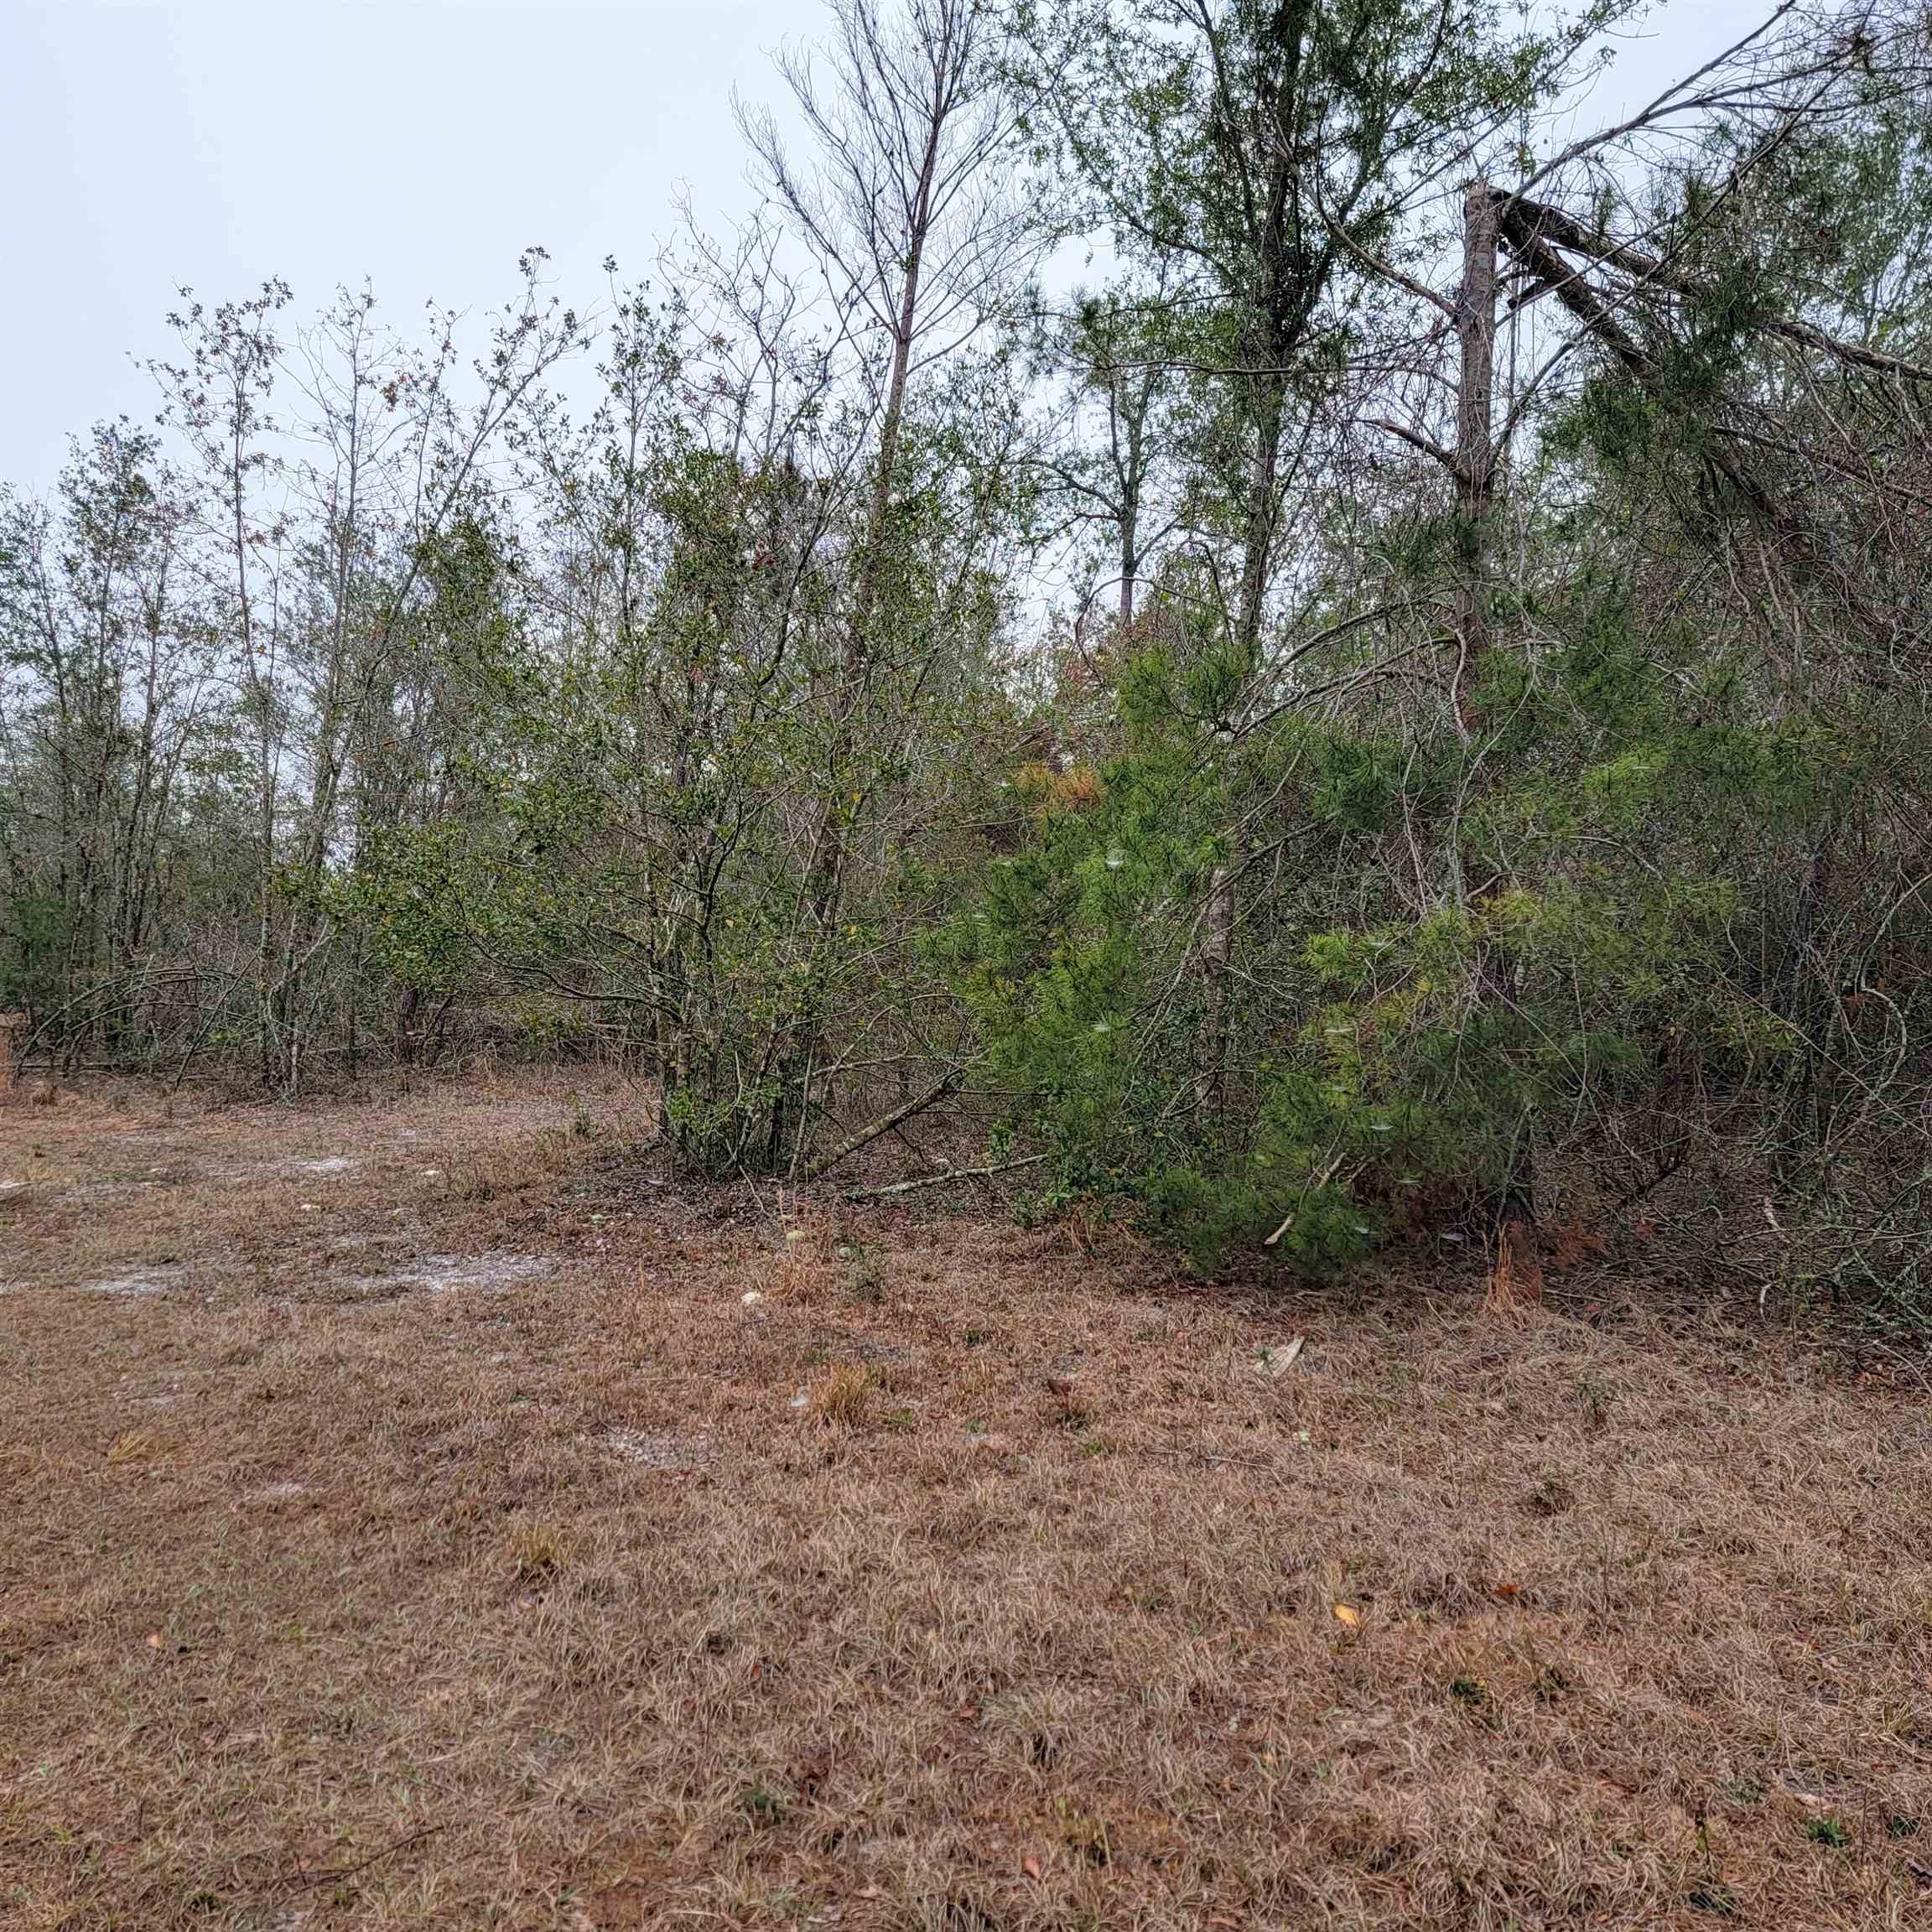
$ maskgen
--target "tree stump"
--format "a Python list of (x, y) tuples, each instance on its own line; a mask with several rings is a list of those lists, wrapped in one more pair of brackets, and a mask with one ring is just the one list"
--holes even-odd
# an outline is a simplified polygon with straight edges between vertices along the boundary
[(21, 1060), (28, 1023), (27, 1015), (22, 1013), (0, 1013), (0, 1097), (10, 1096), (16, 1091), (21, 1075)]

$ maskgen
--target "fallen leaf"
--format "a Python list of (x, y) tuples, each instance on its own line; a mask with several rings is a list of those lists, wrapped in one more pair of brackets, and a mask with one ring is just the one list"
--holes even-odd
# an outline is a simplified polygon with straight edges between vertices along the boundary
[(1305, 1346), (1306, 1335), (1297, 1334), (1280, 1349), (1265, 1348), (1262, 1350), (1259, 1364), (1264, 1372), (1271, 1377), (1280, 1377), (1292, 1367)]
[(1332, 1607), (1334, 1618), (1345, 1626), (1352, 1628), (1359, 1627), (1362, 1620), (1361, 1613), (1354, 1607), (1343, 1603), (1337, 1603)]
[(1512, 1599), (1520, 1595), (1522, 1586), (1516, 1582), (1498, 1582), (1493, 1587), (1493, 1593), (1500, 1598)]

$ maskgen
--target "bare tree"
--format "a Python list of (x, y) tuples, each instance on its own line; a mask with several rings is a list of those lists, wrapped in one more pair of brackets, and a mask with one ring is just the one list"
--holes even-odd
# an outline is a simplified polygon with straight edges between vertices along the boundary
[(778, 62), (813, 138), (815, 159), (802, 165), (790, 155), (771, 112), (740, 106), (740, 125), (768, 181), (817, 260), (834, 303), (859, 312), (886, 343), (866, 549), (856, 576), (849, 634), (849, 670), (863, 672), (886, 542), (909, 384), (915, 372), (963, 346), (1010, 287), (1037, 237), (1033, 216), (991, 168), (1016, 132), (1017, 108), (1004, 80), (995, 12), (986, 0), (910, 0), (896, 19), (875, 0), (833, 0), (837, 35), (822, 69), (808, 56), (787, 52)]
[[(884, 356), (873, 359), (878, 426), (870, 500), (853, 574), (828, 744), (828, 784), (800, 902), (822, 939), (838, 927), (849, 843), (872, 784), (855, 769), (881, 642), (877, 623), (881, 590), (890, 564), (907, 400), (916, 375), (964, 348), (1011, 285), (1036, 240), (1037, 225), (994, 167), (1016, 133), (1018, 110), (1005, 82), (997, 14), (987, 0), (909, 0), (896, 17), (876, 0), (833, 0), (836, 38), (822, 60), (789, 52), (779, 62), (813, 143), (810, 162), (794, 159), (771, 112), (740, 107), (740, 124), (770, 188), (789, 214), (837, 306), (863, 316), (867, 336), (884, 338)], [(801, 1013), (781, 1070), (772, 1134), (772, 1158), (795, 1164), (802, 1156), (809, 1108), (821, 970), (807, 974)]]

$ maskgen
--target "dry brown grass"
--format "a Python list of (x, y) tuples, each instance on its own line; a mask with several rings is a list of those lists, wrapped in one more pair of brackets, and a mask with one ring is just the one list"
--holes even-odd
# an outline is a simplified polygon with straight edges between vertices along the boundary
[(833, 1926), (1023, 1932), (1075, 1927), (1903, 1927), (1932, 1922), (1932, 1426), (1924, 1392), (1864, 1381), (1775, 1336), (1665, 1327), (1637, 1308), (1486, 1315), (1478, 1282), (1424, 1280), (1332, 1294), (1213, 1291), (1178, 1280), (1154, 1254), (958, 1221), (796, 1212), (771, 1222), (603, 1170), (603, 1120), (641, 1110), (637, 1096), (513, 1078), (351, 1104), (220, 1109), (103, 1092), (1, 1119), (0, 1283), (0, 1921), (10, 1928)]

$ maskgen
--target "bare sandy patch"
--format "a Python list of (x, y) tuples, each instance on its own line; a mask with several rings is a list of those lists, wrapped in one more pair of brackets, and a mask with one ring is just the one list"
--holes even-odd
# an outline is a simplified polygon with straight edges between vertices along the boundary
[(490, 1250), (473, 1254), (429, 1254), (391, 1270), (351, 1277), (350, 1285), (359, 1293), (377, 1296), (414, 1290), (444, 1295), (464, 1290), (501, 1288), (543, 1279), (556, 1273), (560, 1265), (557, 1257)]
[(716, 1460), (716, 1447), (707, 1436), (649, 1431), (621, 1427), (608, 1430), (594, 1440), (598, 1446), (621, 1460), (641, 1468), (663, 1472), (682, 1472), (708, 1466)]
[(190, 1285), (190, 1270), (179, 1266), (163, 1266), (96, 1278), (77, 1284), (77, 1293), (118, 1299), (139, 1300), (154, 1298), (179, 1291)]

